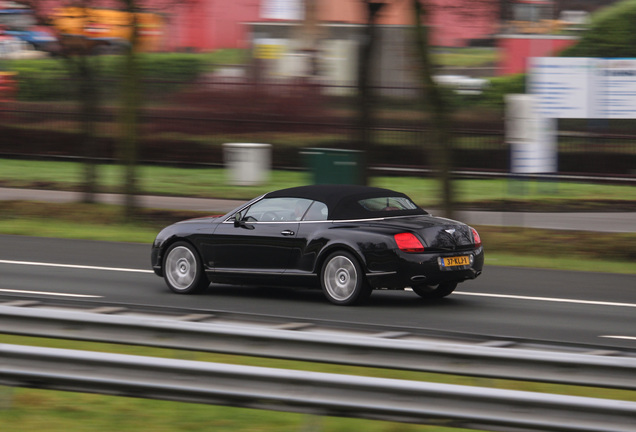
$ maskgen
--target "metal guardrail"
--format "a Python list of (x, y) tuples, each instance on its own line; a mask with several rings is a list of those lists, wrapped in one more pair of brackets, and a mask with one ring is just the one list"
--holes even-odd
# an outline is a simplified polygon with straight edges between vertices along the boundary
[(567, 396), (400, 380), (221, 364), (191, 361), (0, 344), (0, 384), (51, 389), (263, 409), (447, 426), (496, 431), (573, 431), (633, 432), (636, 426), (636, 402)]
[[(545, 351), (430, 341), (400, 340), (398, 334), (381, 334), (377, 337), (363, 336), (341, 332), (300, 332), (292, 330), (274, 329), (253, 325), (227, 325), (124, 315), (106, 316), (94, 313), (0, 306), (0, 333), (140, 345), (167, 348), (340, 364), (481, 377), (636, 390), (636, 357), (621, 356), (616, 352), (600, 352), (589, 354)], [(204, 318), (200, 316), (189, 319)]]

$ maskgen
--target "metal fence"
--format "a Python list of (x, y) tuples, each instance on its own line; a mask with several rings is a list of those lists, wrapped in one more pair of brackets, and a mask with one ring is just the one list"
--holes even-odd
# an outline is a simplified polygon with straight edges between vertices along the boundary
[[(299, 168), (304, 166), (299, 154), (302, 147), (358, 148), (355, 99), (343, 90), (344, 96), (325, 96), (321, 86), (297, 83), (259, 85), (243, 82), (238, 83), (221, 81), (202, 81), (190, 86), (172, 82), (154, 82), (146, 85), (149, 103), (144, 109), (140, 131), (140, 162), (191, 163), (223, 164), (222, 144), (230, 139), (242, 142), (267, 142), (273, 145), (275, 168)], [(83, 155), (80, 116), (75, 103), (71, 101), (4, 104), (0, 108), (0, 154), (77, 157)], [(559, 173), (565, 174), (596, 175), (636, 178), (636, 135), (628, 123), (571, 122), (561, 122), (558, 144)], [(403, 92), (412, 97), (383, 98), (377, 104), (371, 143), (365, 143), (369, 163), (375, 165), (430, 169), (432, 163), (431, 128), (413, 97), (417, 90)], [(479, 116), (480, 107), (475, 107), (473, 115), (454, 121), (454, 165), (457, 170), (470, 170), (505, 173), (509, 170), (510, 149), (506, 142), (503, 117)], [(116, 159), (115, 144), (117, 140), (116, 105), (112, 100), (103, 106), (96, 120), (96, 138), (97, 156), (109, 160)]]
[[(494, 431), (633, 431), (636, 426), (636, 402), (632, 402), (421, 382), (229, 365), (201, 362), (5, 345), (0, 345), (0, 382), (6, 385), (56, 389), (307, 413), (451, 426)], [(605, 387), (635, 390), (636, 358), (628, 357), (534, 351), (434, 342), (428, 343), (360, 336), (296, 332), (292, 330), (264, 329), (254, 325), (232, 326), (128, 316), (106, 316), (87, 313), (0, 306), (0, 331), (4, 333), (142, 345), (376, 367)]]

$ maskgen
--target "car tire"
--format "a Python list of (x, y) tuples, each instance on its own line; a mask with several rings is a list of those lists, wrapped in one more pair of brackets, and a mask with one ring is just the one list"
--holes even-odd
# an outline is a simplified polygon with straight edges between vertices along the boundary
[(418, 295), (423, 298), (432, 300), (436, 299), (440, 299), (449, 295), (454, 291), (458, 284), (457, 282), (446, 282), (435, 285), (422, 285), (412, 286), (412, 290)]
[(184, 242), (176, 242), (170, 246), (166, 252), (163, 263), (163, 267), (164, 279), (167, 285), (173, 292), (181, 294), (191, 294), (201, 292), (209, 286), (209, 281), (205, 275), (202, 263), (198, 253), (191, 244)]
[(327, 257), (321, 269), (320, 276), (320, 282), (324, 294), (330, 302), (339, 305), (351, 305), (362, 302), (368, 298), (372, 290), (367, 281), (358, 260), (351, 253), (344, 251), (339, 251), (333, 253)]

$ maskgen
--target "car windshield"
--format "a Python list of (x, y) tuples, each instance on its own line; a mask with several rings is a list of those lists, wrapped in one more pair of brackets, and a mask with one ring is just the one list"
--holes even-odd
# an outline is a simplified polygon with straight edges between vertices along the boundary
[(413, 210), (418, 208), (412, 201), (405, 197), (377, 197), (373, 198), (370, 198), (357, 201), (364, 209), (372, 212), (383, 211)]

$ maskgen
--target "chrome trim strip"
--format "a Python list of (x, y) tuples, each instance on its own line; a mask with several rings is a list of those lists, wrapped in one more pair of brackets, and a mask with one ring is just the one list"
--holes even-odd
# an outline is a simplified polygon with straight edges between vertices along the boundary
[(216, 273), (239, 274), (243, 274), (268, 275), (272, 276), (283, 275), (282, 271), (278, 270), (267, 271), (239, 270), (241, 269), (233, 270), (226, 270), (210, 269), (206, 269), (205, 272), (208, 273)]
[[(251, 225), (254, 224), (296, 224), (306, 222), (311, 222), (309, 221), (251, 221), (246, 223)], [(222, 223), (232, 223), (235, 221), (231, 220), (227, 220), (229, 221), (225, 221)]]
[(424, 216), (433, 216), (429, 214), (421, 214), (419, 215), (408, 215), (392, 216), (373, 218), (361, 219), (339, 220), (333, 220), (334, 223), (351, 222), (377, 221), (381, 221), (385, 220), (405, 218), (410, 218)]
[(397, 274), (397, 271), (388, 271), (386, 272), (376, 272), (366, 273), (366, 276), (385, 276)]
[[(359, 219), (339, 220), (334, 220), (302, 221), (260, 221), (248, 222), (251, 224), (261, 224), (268, 223), (266, 224), (297, 223), (342, 223), (360, 222), (377, 221), (381, 221), (393, 219), (406, 218), (410, 218), (418, 216), (433, 216), (429, 214), (425, 215), (409, 215), (395, 216), (375, 218)], [(233, 221), (228, 218), (222, 223), (233, 223)]]

